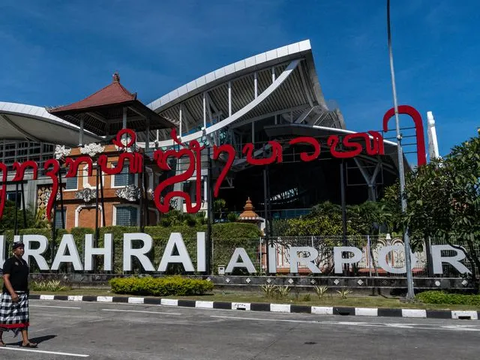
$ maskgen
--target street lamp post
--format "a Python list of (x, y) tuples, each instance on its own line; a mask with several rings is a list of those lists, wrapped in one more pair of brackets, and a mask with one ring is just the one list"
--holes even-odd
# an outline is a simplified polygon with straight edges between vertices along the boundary
[[(399, 173), (400, 191), (401, 205), (402, 213), (406, 213), (407, 205), (405, 194), (405, 179), (403, 159), (403, 151), (401, 143), (402, 137), (400, 130), (400, 125), (398, 111), (398, 107), (396, 89), (394, 68), (392, 47), (391, 40), (390, 13), (390, 0), (387, 0), (387, 16), (388, 38), (388, 44), (392, 85), (393, 96), (395, 115), (396, 132), (397, 142), (398, 168)], [(408, 233), (408, 229), (404, 229), (404, 234), (405, 256), (406, 262), (407, 284), (407, 300), (413, 300), (414, 296), (413, 279), (412, 275), (410, 242)]]

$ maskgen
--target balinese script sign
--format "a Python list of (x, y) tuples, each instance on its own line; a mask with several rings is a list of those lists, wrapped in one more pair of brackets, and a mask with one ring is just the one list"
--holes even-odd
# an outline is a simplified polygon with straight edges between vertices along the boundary
[[(190, 255), (180, 233), (172, 233), (157, 267), (156, 268), (147, 254), (151, 252), (153, 247), (153, 240), (150, 235), (143, 233), (123, 233), (123, 271), (132, 271), (132, 259), (136, 258), (146, 272), (165, 272), (169, 264), (181, 264), (187, 273), (207, 273), (207, 263), (206, 238), (204, 232), (198, 232), (196, 244), (196, 267), (192, 261)], [(58, 271), (61, 264), (72, 264), (74, 271), (93, 271), (94, 257), (103, 257), (103, 271), (113, 271), (113, 239), (112, 234), (104, 234), (104, 248), (95, 248), (92, 234), (85, 235), (83, 262), (80, 256), (73, 236), (69, 234), (64, 234), (50, 267), (43, 255), (48, 249), (48, 239), (41, 235), (22, 235), (25, 246), (24, 258), (29, 262), (32, 257), (41, 271)], [(465, 254), (460, 250), (448, 245), (432, 245), (431, 250), (434, 274), (443, 274), (443, 264), (449, 264), (462, 274), (469, 274), (470, 270), (461, 262), (465, 258)], [(322, 271), (314, 264), (319, 255), (318, 250), (313, 247), (303, 246), (299, 247), (291, 246), (287, 249), (290, 260), (290, 273), (299, 273), (299, 266), (306, 268), (313, 274), (318, 274)], [(363, 254), (362, 249), (350, 246), (333, 247), (334, 273), (342, 274), (344, 265), (351, 265), (361, 261)], [(247, 251), (243, 248), (235, 248), (225, 271), (231, 273), (238, 268), (245, 269), (248, 273), (253, 274), (257, 272)], [(378, 265), (388, 273), (399, 274), (407, 273), (405, 267), (400, 268), (392, 267), (386, 260), (388, 254), (394, 251), (404, 251), (403, 246), (399, 245), (381, 247), (378, 254)], [(273, 274), (277, 273), (276, 254), (275, 246), (271, 246), (266, 253), (269, 258), (269, 273)], [(0, 236), (0, 264), (3, 264), (5, 244), (4, 236)], [(417, 261), (416, 256), (412, 252), (411, 256), (413, 268)], [(15, 236), (15, 241), (19, 241), (21, 236)], [(442, 253), (448, 251), (449, 257)], [(135, 249), (132, 242), (136, 242)]]
[[(108, 175), (115, 175), (122, 172), (124, 166), (128, 161), (128, 171), (132, 174), (138, 174), (144, 171), (144, 156), (134, 149), (136, 134), (132, 129), (122, 129), (112, 141), (119, 149), (124, 149), (115, 166), (108, 164), (108, 156), (104, 154), (97, 156), (96, 148), (102, 147), (88, 145), (81, 152), (85, 155), (74, 158), (68, 157), (64, 160), (50, 159), (44, 163), (45, 176), (49, 177), (52, 182), (52, 192), (47, 204), (46, 212), (48, 220), (52, 220), (52, 211), (56, 196), (59, 190), (59, 173), (62, 167), (66, 168), (66, 178), (76, 177), (81, 165), (88, 165), (88, 175), (91, 177), (95, 161), (98, 171)], [(170, 200), (178, 197), (184, 199), (187, 213), (197, 213), (201, 207), (201, 201), (193, 203), (189, 193), (182, 191), (172, 191), (163, 196), (163, 192), (172, 185), (186, 181), (195, 176), (195, 188), (196, 198), (200, 200), (202, 193), (201, 168), (202, 164), (201, 153), (205, 146), (201, 146), (197, 140), (193, 140), (184, 145), (179, 139), (175, 129), (172, 129), (171, 136), (174, 142), (182, 148), (165, 150), (158, 149), (153, 152), (153, 159), (161, 170), (170, 171), (169, 158), (188, 158), (188, 166), (186, 171), (168, 178), (157, 185), (154, 192), (154, 201), (157, 209), (164, 214), (170, 210)], [(350, 133), (342, 136), (330, 135), (327, 139), (326, 144), (322, 144), (314, 137), (298, 137), (290, 140), (288, 144), (292, 146), (307, 145), (312, 149), (308, 152), (300, 152), (301, 161), (307, 162), (316, 160), (320, 155), (322, 145), (327, 147), (334, 158), (353, 158), (364, 152), (369, 156), (384, 155), (384, 140), (381, 134), (375, 130), (370, 132)], [(243, 146), (242, 152), (248, 164), (255, 166), (260, 166), (283, 162), (283, 147), (278, 141), (269, 141), (267, 146), (271, 149), (269, 157), (256, 158), (254, 154), (255, 147), (253, 143), (248, 143)], [(229, 144), (213, 145), (213, 160), (219, 159), (220, 155), (225, 154), (226, 163), (214, 185), (214, 197), (218, 197), (220, 188), (235, 160), (236, 152), (233, 146)], [(417, 139), (417, 160), (419, 166), (425, 164), (425, 147), (422, 120), (417, 110), (410, 106), (403, 105), (398, 107), (398, 113), (409, 115), (414, 120)], [(33, 174), (32, 180), (37, 180), (39, 165), (33, 161), (27, 161), (23, 163), (17, 162), (13, 164), (15, 175), (12, 182), (20, 182), (24, 180), (26, 170), (30, 169)], [(9, 170), (5, 164), (0, 163), (0, 221), (2, 217), (6, 198), (6, 186)], [(394, 109), (390, 109), (383, 117), (383, 131), (387, 133), (389, 120), (395, 114)]]

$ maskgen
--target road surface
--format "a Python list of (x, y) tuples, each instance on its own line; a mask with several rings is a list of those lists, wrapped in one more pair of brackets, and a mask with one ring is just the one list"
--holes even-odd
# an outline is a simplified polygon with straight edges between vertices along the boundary
[(478, 359), (480, 348), (480, 320), (457, 320), (332, 316), (305, 314), (286, 314), (267, 312), (255, 312), (111, 303), (98, 303), (47, 301), (31, 300), (31, 339), (39, 342), (39, 349), (22, 349), (17, 345), (20, 338), (14, 339), (11, 333), (4, 333), (5, 348), (0, 348), (0, 359), (104, 359), (127, 360), (178, 359), (215, 360), (320, 359), (324, 360), (375, 359), (436, 359)]

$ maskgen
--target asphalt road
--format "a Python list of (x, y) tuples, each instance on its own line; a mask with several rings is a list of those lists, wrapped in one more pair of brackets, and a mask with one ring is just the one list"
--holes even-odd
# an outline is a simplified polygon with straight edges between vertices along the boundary
[(31, 300), (31, 339), (39, 342), (39, 349), (23, 349), (18, 346), (18, 339), (12, 338), (12, 333), (4, 333), (4, 339), (8, 348), (0, 348), (0, 359), (83, 359), (179, 359), (232, 360), (263, 359), (323, 359), (328, 360), (373, 359), (478, 359), (480, 351), (480, 321), (329, 316), (306, 314), (292, 314), (234, 311), (110, 303), (81, 303)]

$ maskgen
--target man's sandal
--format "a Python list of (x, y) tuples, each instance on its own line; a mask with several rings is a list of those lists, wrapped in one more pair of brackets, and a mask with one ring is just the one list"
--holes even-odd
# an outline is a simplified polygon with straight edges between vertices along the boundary
[(36, 343), (32, 343), (28, 342), (30, 343), (24, 344), (26, 345), (22, 344), (21, 347), (32, 348), (37, 348), (37, 344)]
[(0, 347), (6, 347), (6, 344), (2, 341), (0, 341)]

